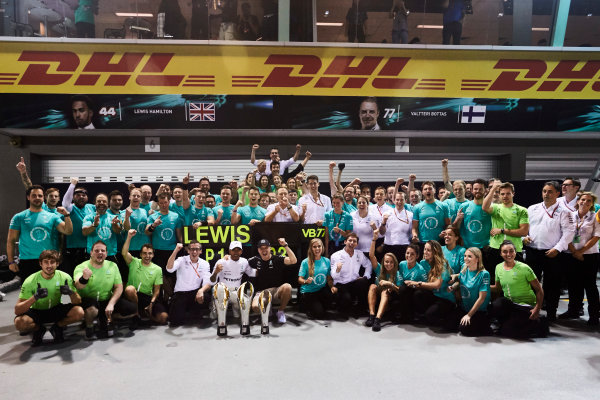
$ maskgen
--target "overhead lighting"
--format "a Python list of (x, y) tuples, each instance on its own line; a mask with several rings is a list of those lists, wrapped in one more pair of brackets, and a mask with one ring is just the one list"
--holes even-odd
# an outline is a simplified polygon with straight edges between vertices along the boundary
[(417, 28), (426, 29), (443, 29), (443, 25), (417, 25)]
[(545, 27), (532, 27), (532, 31), (539, 31), (546, 32), (550, 30), (549, 28)]
[(343, 23), (339, 22), (317, 22), (316, 25), (319, 26), (328, 26), (339, 27), (343, 26)]
[(153, 17), (153, 14), (149, 13), (136, 13), (120, 12), (116, 12), (115, 15), (121, 17)]

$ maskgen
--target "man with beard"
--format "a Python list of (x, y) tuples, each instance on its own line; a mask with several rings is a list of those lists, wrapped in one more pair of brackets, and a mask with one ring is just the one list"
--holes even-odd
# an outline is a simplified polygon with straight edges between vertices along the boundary
[(141, 249), (143, 245), (149, 243), (150, 241), (147, 235), (145, 235), (145, 231), (147, 224), (148, 215), (146, 210), (141, 207), (142, 193), (140, 189), (135, 188), (130, 191), (130, 203), (129, 207), (121, 212), (121, 216), (123, 219), (123, 228), (126, 233), (133, 229), (138, 233), (132, 237), (128, 249), (132, 256), (139, 258)]
[(448, 215), (448, 209), (446, 205), (435, 198), (435, 185), (432, 181), (427, 181), (422, 183), (421, 190), (425, 200), (413, 207), (413, 217), (412, 240), (417, 241), (423, 244), (430, 240), (440, 240), (440, 234), (450, 223), (450, 219)]
[(214, 225), (214, 217), (212, 209), (205, 205), (206, 201), (206, 192), (202, 191), (197, 191), (194, 197), (194, 205), (186, 210), (185, 226), (192, 226), (196, 230), (199, 226)]
[(98, 338), (111, 337), (113, 329), (112, 325), (113, 313), (115, 318), (128, 318), (136, 314), (137, 309), (135, 304), (121, 297), (123, 290), (122, 280), (117, 265), (107, 259), (107, 246), (100, 240), (92, 244), (90, 259), (76, 267), (74, 273), (75, 286), (82, 299), (82, 304), (86, 326), (85, 331), (86, 339), (92, 340), (95, 334), (93, 324), (97, 317), (99, 327)]
[[(63, 330), (66, 325), (82, 320), (84, 315), (83, 309), (79, 306), (81, 299), (75, 290), (71, 276), (62, 271), (56, 271), (60, 261), (58, 252), (51, 250), (45, 250), (40, 254), (39, 261), (40, 271), (29, 276), (23, 283), (15, 310), (17, 316), (14, 320), (15, 326), (21, 334), (33, 332), (32, 346), (40, 345), (46, 330), (43, 324), (48, 323), (54, 323), (50, 330), (56, 344), (64, 341)], [(61, 299), (62, 295), (69, 295), (72, 304), (62, 304)]]
[(278, 238), (279, 247), (285, 248), (286, 256), (276, 255), (272, 255), (270, 242), (265, 239), (261, 239), (258, 244), (258, 255), (248, 260), (249, 266), (257, 271), (254, 283), (255, 295), (252, 301), (252, 310), (259, 313), (258, 294), (264, 290), (271, 292), (273, 303), (278, 302), (279, 306), (276, 314), (278, 322), (282, 324), (286, 322), (285, 309), (291, 297), (292, 288), (290, 284), (285, 282), (286, 266), (296, 265), (297, 259), (284, 238)]
[(299, 201), (299, 207), (306, 207), (306, 211), (302, 213), (304, 217), (304, 223), (309, 224), (322, 224), (325, 213), (326, 212), (332, 209), (331, 201), (329, 197), (319, 193), (318, 189), (319, 187), (319, 181), (316, 175), (307, 176), (308, 193), (304, 194)]
[(96, 129), (92, 121), (94, 114), (94, 106), (92, 100), (88, 96), (82, 95), (76, 95), (71, 98), (71, 105), (73, 120), (77, 129)]
[(102, 241), (107, 246), (107, 258), (111, 261), (116, 263), (117, 243), (117, 237), (120, 233), (122, 228), (119, 220), (119, 216), (108, 212), (108, 196), (103, 193), (98, 193), (95, 200), (96, 213), (88, 215), (84, 218), (82, 225), (82, 233), (87, 239), (87, 253), (91, 255), (92, 245), (98, 241)]
[(73, 226), (73, 234), (66, 236), (66, 247), (61, 268), (64, 271), (72, 275), (74, 268), (85, 260), (87, 256), (87, 239), (83, 234), (82, 230), (83, 222), (86, 216), (95, 214), (96, 210), (94, 205), (88, 203), (88, 192), (84, 187), (78, 186), (78, 179), (72, 177), (69, 187), (63, 198), (62, 204), (65, 209), (70, 213)]
[(231, 185), (224, 185), (221, 189), (221, 203), (212, 209), (215, 216), (215, 225), (232, 225), (232, 213), (235, 205), (230, 204), (233, 191)]
[[(72, 234), (73, 227), (70, 215), (64, 207), (58, 207), (57, 212), (64, 216), (64, 222), (58, 215), (43, 210), (44, 188), (38, 185), (33, 185), (27, 191), (27, 197), (30, 204), (29, 208), (13, 216), (10, 223), (7, 241), (7, 253), (10, 270), (18, 274), (23, 282), (30, 275), (36, 272), (39, 267), (39, 256), (43, 250), (58, 250), (54, 231), (67, 235)], [(18, 264), (14, 260), (16, 254), (15, 250), (17, 241), (19, 245), (20, 260)]]
[[(492, 226), (490, 214), (484, 211), (482, 207), (487, 185), (486, 181), (482, 179), (476, 179), (472, 185), (473, 201), (461, 203), (453, 224), (454, 227), (460, 228), (460, 235), (464, 242), (464, 248), (476, 247), (480, 249), (484, 255), (483, 249), (489, 246), (490, 232)], [(488, 265), (484, 258), (483, 263), (487, 267)], [(490, 268), (495, 268), (495, 266), (490, 265)]]
[(379, 109), (376, 97), (367, 97), (361, 102), (359, 110), (359, 117), (361, 125), (361, 130), (372, 130), (376, 131), (381, 129), (378, 124), (377, 120), (379, 116)]

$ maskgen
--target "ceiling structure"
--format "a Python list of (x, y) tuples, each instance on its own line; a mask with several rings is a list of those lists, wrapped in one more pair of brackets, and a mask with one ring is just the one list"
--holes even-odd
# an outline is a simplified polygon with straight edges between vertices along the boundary
[[(473, 14), (464, 16), (462, 44), (469, 45), (500, 45), (512, 43), (512, 0), (473, 0)], [(37, 35), (44, 35), (42, 25), (45, 20), (48, 27), (46, 34), (50, 36), (75, 36), (74, 12), (79, 0), (13, 0), (16, 4), (18, 21), (32, 26)], [(572, 0), (571, 13), (567, 27), (565, 46), (579, 46), (585, 44), (593, 46), (600, 46), (600, 1), (580, 0)], [(409, 39), (419, 38), (421, 44), (441, 44), (442, 17), (440, 4), (444, 0), (406, 0), (408, 10)], [(95, 19), (96, 27), (96, 37), (103, 37), (106, 28), (118, 29), (123, 26), (125, 18), (115, 15), (116, 12), (133, 12), (153, 14), (146, 18), (156, 31), (156, 13), (161, 0), (98, 0), (99, 12)], [(317, 26), (317, 41), (322, 42), (346, 42), (346, 15), (353, 0), (316, 0), (316, 20), (320, 23), (337, 24), (342, 26)], [(394, 0), (361, 0), (367, 9), (367, 42), (374, 43), (391, 42), (392, 21), (388, 14)], [(534, 0), (533, 28), (531, 45), (538, 45), (544, 41), (549, 42), (554, 0)], [(189, 34), (193, 0), (171, 0), (178, 1), (183, 14), (187, 20), (187, 28)], [(262, 0), (244, 0), (251, 5), (253, 14), (262, 17)], [(219, 14), (218, 4), (222, 0), (196, 0), (209, 2), (209, 15), (215, 16)], [(211, 18), (212, 38), (216, 38), (218, 30), (218, 18)], [(311, 0), (290, 0), (294, 2)], [(243, 1), (239, 0), (238, 8)]]

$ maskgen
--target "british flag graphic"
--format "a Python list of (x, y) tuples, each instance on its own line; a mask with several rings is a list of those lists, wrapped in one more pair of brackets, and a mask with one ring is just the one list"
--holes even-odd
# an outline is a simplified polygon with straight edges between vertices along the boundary
[(189, 117), (189, 121), (201, 121), (199, 122), (208, 121), (214, 122), (216, 118), (215, 111), (215, 103), (194, 103), (190, 102), (188, 111)]

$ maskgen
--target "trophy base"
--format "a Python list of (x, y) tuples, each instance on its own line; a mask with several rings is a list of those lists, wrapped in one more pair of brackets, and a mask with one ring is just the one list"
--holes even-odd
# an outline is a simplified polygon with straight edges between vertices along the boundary
[(269, 327), (268, 325), (266, 326), (261, 326), (261, 334), (265, 335), (268, 334), (269, 334)]
[(227, 326), (218, 326), (217, 331), (217, 335), (220, 336), (227, 336)]
[(248, 325), (242, 325), (240, 329), (240, 334), (245, 336), (250, 334), (250, 326)]

